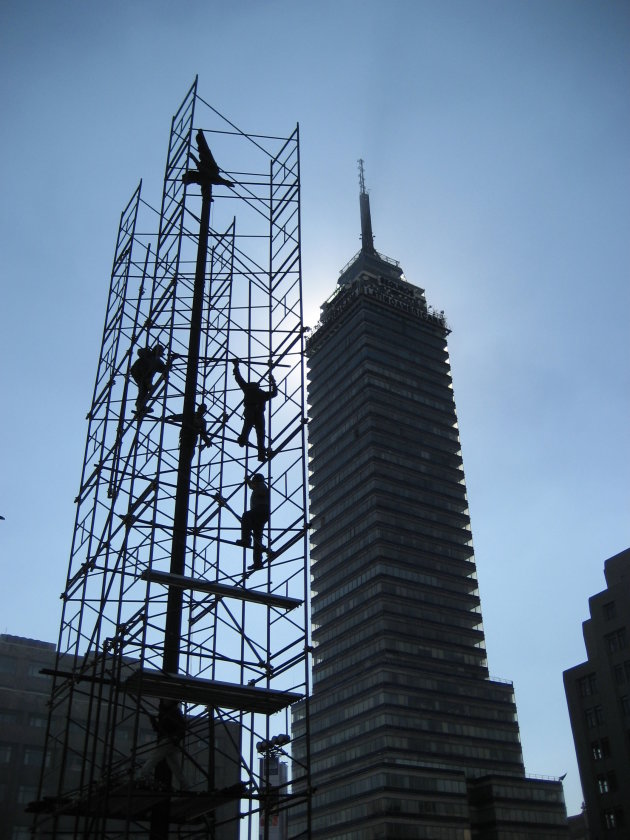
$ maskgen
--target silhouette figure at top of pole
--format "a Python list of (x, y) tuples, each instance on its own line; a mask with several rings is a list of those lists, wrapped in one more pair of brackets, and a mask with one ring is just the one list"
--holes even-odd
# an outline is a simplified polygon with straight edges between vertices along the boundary
[(222, 177), (218, 166), (207, 143), (203, 132), (199, 130), (196, 135), (196, 140), (199, 156), (199, 160), (190, 152), (190, 156), (197, 166), (197, 170), (188, 170), (182, 177), (184, 184), (190, 184), (195, 183), (205, 186), (215, 184), (233, 187), (234, 183)]

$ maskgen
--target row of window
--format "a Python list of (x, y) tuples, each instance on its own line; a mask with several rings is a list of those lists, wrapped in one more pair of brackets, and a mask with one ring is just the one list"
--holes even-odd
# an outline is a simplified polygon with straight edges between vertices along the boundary
[[(43, 747), (35, 746), (27, 746), (23, 748), (22, 759), (22, 764), (26, 766), (41, 766), (44, 756), (44, 751)], [(14, 750), (19, 749), (18, 744), (6, 743), (0, 743), (0, 766), (8, 764), (12, 762), (15, 756)], [(150, 730), (143, 730), (139, 732), (138, 744), (141, 745), (151, 743), (155, 737)], [(116, 734), (118, 742), (123, 741), (128, 741), (133, 738), (133, 733), (126, 729), (118, 729)], [(82, 763), (80, 756), (74, 759), (74, 765)], [(49, 766), (50, 760), (50, 752), (46, 757), (46, 766)]]
[(585, 714), (587, 726), (589, 728), (593, 728), (604, 723), (605, 718), (603, 708), (600, 704), (596, 706), (585, 709)]
[(627, 682), (630, 682), (630, 660), (625, 660), (624, 662), (619, 664), (614, 667), (614, 672), (615, 680), (618, 685), (621, 685)]
[[(35, 766), (40, 767), (44, 757), (44, 751), (42, 747), (25, 747), (22, 756), (22, 764), (26, 766)], [(12, 761), (14, 754), (14, 749), (18, 746), (13, 744), (0, 743), (0, 765), (4, 764), (8, 764)], [(47, 759), (46, 766), (49, 766), (50, 755), (47, 755)]]
[(482, 704), (483, 712), (478, 715), (482, 717), (496, 717), (488, 711), (488, 704), (497, 704), (500, 719), (514, 719), (515, 709), (512, 683), (498, 684), (470, 681), (451, 681), (430, 675), (401, 673), (387, 670), (385, 672), (377, 671), (362, 677), (360, 681), (349, 687), (332, 691), (326, 704), (319, 703), (317, 698), (313, 699), (311, 708), (313, 713), (329, 706), (337, 707), (381, 684), (387, 687), (392, 685), (411, 688), (414, 694), (419, 691), (436, 692), (452, 697), (459, 696), (466, 698), (466, 704), (478, 701)]
[(577, 680), (578, 686), (578, 690), (581, 697), (587, 697), (597, 693), (598, 692), (596, 673), (591, 673)]
[[(400, 740), (405, 738), (405, 732), (416, 733), (419, 737), (421, 733), (438, 734), (451, 737), (453, 745), (459, 737), (464, 738), (467, 742), (475, 740), (498, 742), (505, 746), (511, 745), (516, 749), (519, 743), (516, 732), (497, 727), (487, 727), (459, 722), (433, 719), (424, 715), (420, 718), (412, 712), (405, 716), (400, 709), (394, 713), (380, 713), (344, 726), (343, 741), (347, 743), (368, 733), (380, 730), (390, 731), (398, 735)], [(325, 737), (317, 737), (316, 742), (317, 751), (332, 750), (342, 745), (338, 730)], [(421, 736), (415, 740), (420, 746), (424, 743)], [(385, 735), (385, 742), (388, 747), (391, 740)]]
[(611, 792), (615, 792), (618, 788), (616, 775), (614, 771), (610, 771), (606, 773), (601, 773), (597, 775), (597, 786), (599, 794), (605, 794)]
[(614, 653), (627, 647), (627, 637), (626, 628), (622, 627), (606, 635), (605, 638), (606, 645), (609, 653)]
[[(377, 817), (405, 817), (431, 814), (438, 818), (449, 817), (462, 820), (466, 818), (468, 810), (466, 803), (435, 802), (416, 799), (399, 800), (392, 797), (386, 798), (375, 798), (368, 802), (334, 811), (335, 827), (340, 827), (344, 824)], [(422, 826), (414, 826), (417, 832), (411, 836), (418, 837), (423, 836), (427, 838), (453, 838), (452, 830), (431, 825), (426, 827), (427, 834), (420, 834), (418, 830)], [(314, 827), (317, 832), (318, 824), (317, 818)], [(330, 816), (323, 818), (328, 822)]]
[(610, 746), (608, 738), (601, 738), (601, 739), (591, 742), (591, 755), (594, 761), (598, 761), (609, 757), (611, 753), (610, 750)]
[[(36, 786), (19, 785), (17, 792), (17, 802), (21, 804), (26, 804), (35, 800), (37, 796), (38, 791)], [(9, 791), (7, 783), (0, 783), (0, 801), (4, 802), (8, 800), (8, 795)]]
[[(601, 725), (605, 722), (605, 717), (603, 708), (600, 704), (595, 706), (585, 709), (585, 715), (587, 727), (592, 728)], [(622, 712), (626, 716), (630, 717), (630, 695), (624, 695), (619, 698)]]
[(624, 824), (623, 811), (620, 809), (605, 809), (602, 813), (602, 820), (603, 824), (606, 829), (615, 829), (620, 827)]
[[(350, 593), (359, 588), (363, 584), (383, 575), (396, 578), (414, 584), (418, 584), (443, 589), (445, 585), (441, 578), (430, 572), (425, 572), (421, 567), (399, 566), (385, 561), (370, 564), (369, 568), (358, 574), (350, 581), (340, 586), (326, 596), (319, 596), (314, 613), (319, 614), (327, 607), (337, 602), (336, 615), (343, 615), (365, 600), (365, 595), (355, 596), (351, 600)], [(455, 592), (458, 597), (465, 597), (467, 593)], [(419, 563), (416, 557), (414, 562)], [(461, 587), (462, 583), (456, 582)], [(473, 589), (473, 595), (477, 590)]]
[[(347, 642), (327, 646), (325, 658), (320, 652), (314, 655), (314, 664), (318, 666), (317, 674), (319, 681), (338, 674), (339, 668), (338, 656), (343, 655), (344, 667), (348, 668), (361, 663), (368, 657), (373, 657), (379, 653), (386, 655), (400, 654), (418, 659), (447, 661), (453, 665), (460, 664), (473, 667), (487, 668), (487, 662), (482, 641), (473, 647), (480, 647), (480, 654), (476, 655), (454, 648), (440, 649), (436, 647), (423, 646), (416, 641), (408, 643), (393, 637), (386, 639), (381, 636), (375, 638), (369, 650), (360, 642), (359, 634), (355, 634), (353, 645), (359, 649), (349, 649)], [(432, 634), (437, 641), (441, 641), (436, 631)], [(463, 638), (460, 642), (463, 647), (467, 642)], [(468, 642), (468, 650), (473, 649)], [(330, 661), (333, 665), (325, 665)]]
[(608, 602), (603, 605), (603, 611), (605, 619), (609, 620), (613, 619), (616, 615), (616, 607), (614, 602)]
[[(17, 674), (19, 660), (15, 657), (4, 654), (0, 655), (0, 674), (6, 674), (13, 675)], [(44, 663), (28, 662), (26, 672), (28, 676), (49, 679), (49, 676), (39, 673), (44, 668), (51, 668), (50, 663)]]
[[(467, 759), (478, 768), (479, 762), (486, 761), (496, 764), (500, 762), (513, 767), (522, 765), (520, 748), (511, 750), (498, 747), (477, 746), (461, 740), (449, 741), (445, 739), (433, 740), (410, 737), (391, 737), (384, 738), (380, 737), (362, 741), (353, 747), (347, 747), (343, 752), (343, 762), (353, 762), (367, 756), (372, 756), (378, 751), (392, 750), (398, 753), (402, 751), (418, 756), (431, 756), (456, 757), (465, 765), (462, 759)], [(315, 775), (340, 766), (340, 755), (329, 750), (312, 759), (312, 771)]]
[(508, 823), (518, 820), (522, 823), (541, 824), (551, 824), (559, 826), (566, 826), (566, 816), (560, 809), (552, 811), (548, 811), (540, 809), (531, 809), (533, 810), (498, 806), (495, 810), (497, 821), (504, 821)]
[(564, 802), (563, 794), (560, 789), (545, 786), (540, 787), (534, 784), (521, 785), (493, 784), (492, 788), (493, 794), (496, 799), (503, 798), (517, 801), (522, 800), (551, 803), (554, 802)]
[[(389, 790), (413, 791), (416, 796), (424, 795), (433, 797), (437, 794), (454, 794), (464, 798), (463, 813), (467, 810), (465, 798), (467, 794), (466, 783), (464, 779), (450, 779), (429, 777), (425, 775), (417, 776), (379, 772), (341, 785), (337, 785), (332, 789), (317, 795), (317, 807), (328, 806), (351, 799), (356, 799), (370, 793), (374, 798), (380, 791)], [(437, 807), (442, 813), (449, 813), (442, 801)]]
[(5, 709), (0, 711), (0, 724), (7, 724), (12, 726), (27, 723), (28, 727), (39, 728), (45, 728), (49, 717), (45, 714), (35, 713), (29, 713), (25, 721), (23, 712), (16, 710), (9, 710)]

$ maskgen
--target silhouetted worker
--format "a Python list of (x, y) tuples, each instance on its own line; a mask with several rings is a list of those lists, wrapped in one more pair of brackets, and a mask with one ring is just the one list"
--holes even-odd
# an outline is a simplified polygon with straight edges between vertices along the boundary
[(219, 168), (210, 150), (203, 133), (200, 129), (196, 135), (196, 141), (199, 154), (199, 161), (191, 152), (190, 155), (197, 167), (197, 171), (189, 170), (182, 176), (183, 183), (188, 184), (195, 183), (203, 185), (221, 184), (230, 187), (235, 186), (232, 182), (219, 175)]
[(255, 428), (257, 441), (258, 455), (258, 460), (264, 461), (266, 457), (270, 456), (270, 452), (265, 447), (265, 403), (277, 395), (277, 387), (274, 377), (270, 373), (271, 391), (265, 391), (257, 384), (246, 381), (240, 373), (238, 360), (234, 360), (234, 376), (244, 395), (244, 411), (243, 415), (244, 425), (238, 440), (239, 446), (247, 446), (250, 429)]
[[(191, 452), (191, 458), (193, 457), (195, 448), (200, 437), (203, 442), (201, 449), (211, 445), (211, 439), (207, 432), (207, 428), (206, 421), (204, 416), (207, 410), (206, 403), (200, 403), (192, 417), (191, 426), (194, 433), (194, 441), (193, 448)], [(183, 414), (175, 414), (164, 419), (168, 422), (183, 422)], [(182, 442), (183, 425), (180, 434), (180, 449)]]
[(161, 356), (163, 355), (164, 349), (162, 345), (158, 343), (152, 348), (147, 347), (138, 349), (137, 353), (138, 357), (132, 365), (130, 369), (131, 376), (138, 387), (138, 393), (136, 401), (136, 411), (139, 413), (143, 411), (145, 407), (153, 386), (153, 378), (156, 373), (161, 373), (166, 369), (166, 365)]
[(253, 564), (248, 567), (251, 571), (263, 568), (262, 557), (262, 541), (264, 528), (269, 519), (270, 513), (270, 493), (262, 475), (256, 473), (246, 480), (252, 491), (250, 498), (250, 508), (244, 512), (241, 521), (241, 539), (235, 543), (244, 547), (251, 547), (253, 536)]
[(141, 768), (141, 775), (150, 780), (154, 771), (159, 764), (164, 761), (170, 769), (172, 778), (178, 782), (179, 788), (183, 790), (187, 787), (185, 778), (181, 768), (182, 743), (186, 730), (185, 720), (178, 703), (170, 703), (166, 705), (161, 704), (157, 717), (151, 717), (151, 723), (158, 736), (158, 743), (155, 749)]

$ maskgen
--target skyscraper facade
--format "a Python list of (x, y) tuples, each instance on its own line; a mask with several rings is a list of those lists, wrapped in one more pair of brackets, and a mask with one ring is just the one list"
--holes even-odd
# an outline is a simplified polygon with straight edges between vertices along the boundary
[[(361, 250), (341, 273), (334, 295), (321, 307), (321, 318), (308, 344), (309, 379), (314, 671), (310, 721), (312, 774), (315, 786), (313, 837), (349, 840), (376, 838), (462, 840), (485, 838), (566, 837), (566, 818), (561, 783), (525, 778), (512, 684), (489, 679), (461, 452), (447, 344), (448, 328), (444, 314), (427, 306), (424, 290), (407, 281), (399, 264), (374, 250), (369, 200), (361, 173)], [(303, 724), (296, 714), (294, 737)]]
[(564, 672), (565, 689), (591, 838), (603, 837), (613, 840), (630, 837), (630, 548), (604, 561), (606, 588), (589, 599), (590, 618), (582, 624), (587, 656), (586, 661)]

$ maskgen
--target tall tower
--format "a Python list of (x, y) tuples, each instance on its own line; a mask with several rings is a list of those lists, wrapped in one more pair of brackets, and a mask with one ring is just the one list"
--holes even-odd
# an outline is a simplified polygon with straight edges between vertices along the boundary
[(313, 828), (317, 838), (505, 838), (504, 829), (527, 828), (527, 837), (565, 837), (565, 813), (561, 783), (526, 780), (512, 684), (489, 679), (466, 491), (447, 344), (448, 327), (444, 316), (427, 305), (424, 290), (406, 281), (399, 263), (378, 253), (373, 247), (370, 205), (360, 161), (361, 249), (342, 271), (334, 295), (321, 307), (321, 318), (308, 343), (309, 377), (314, 670), (311, 709), (311, 766), (315, 788)]

